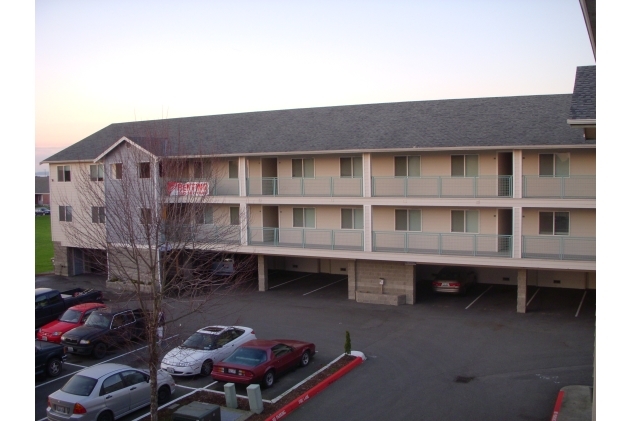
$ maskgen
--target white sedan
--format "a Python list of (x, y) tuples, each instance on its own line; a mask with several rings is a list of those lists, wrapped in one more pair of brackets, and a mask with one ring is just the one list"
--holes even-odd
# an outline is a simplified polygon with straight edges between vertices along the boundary
[(174, 376), (190, 376), (194, 375), (209, 376), (214, 363), (224, 360), (242, 344), (250, 340), (257, 339), (252, 328), (239, 326), (210, 326), (200, 329), (192, 335), (181, 345), (168, 352), (164, 357), (161, 364), (161, 369)]

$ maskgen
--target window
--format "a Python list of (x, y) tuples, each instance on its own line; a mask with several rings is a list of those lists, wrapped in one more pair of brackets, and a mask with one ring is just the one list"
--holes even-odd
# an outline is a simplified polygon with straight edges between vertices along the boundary
[(151, 225), (152, 223), (152, 216), (151, 209), (147, 208), (141, 208), (140, 211), (140, 218), (141, 224), (146, 225)]
[(478, 155), (451, 155), (451, 177), (478, 177)]
[(238, 177), (238, 162), (233, 160), (232, 160), (228, 162), (229, 170), (229, 178), (232, 179), (237, 179)]
[(92, 222), (95, 223), (105, 223), (105, 207), (93, 207), (91, 208), (92, 212)]
[(213, 207), (209, 205), (198, 205), (195, 209), (195, 216), (194, 214), (196, 224), (213, 224)]
[(104, 177), (104, 166), (101, 164), (98, 164), (94, 165), (90, 165), (90, 180), (93, 181), (103, 181)]
[(70, 166), (66, 165), (67, 166), (57, 166), (57, 178), (58, 182), (70, 182), (71, 180), (71, 175)]
[(539, 235), (569, 235), (569, 220), (570, 216), (569, 212), (539, 212)]
[(395, 230), (400, 231), (421, 231), (421, 211), (417, 210), (397, 209), (395, 212)]
[(395, 177), (420, 177), (420, 156), (395, 156)]
[(539, 175), (546, 177), (568, 177), (570, 170), (570, 153), (556, 153), (554, 154), (539, 154)]
[(292, 159), (292, 177), (297, 178), (315, 178), (314, 171), (314, 159)]
[(147, 381), (147, 376), (139, 371), (131, 370), (120, 373), (125, 383), (126, 387), (133, 386), (133, 385), (143, 383)]
[[(211, 162), (207, 160), (192, 161), (192, 170), (194, 179), (200, 179), (207, 178), (211, 177)], [(237, 174), (233, 177), (230, 172), (230, 178), (238, 178), (238, 170)], [(234, 160), (229, 162), (235, 162)]]
[(275, 358), (278, 358), (284, 355), (291, 353), (292, 349), (292, 348), (284, 344), (279, 344), (272, 347), (272, 353), (274, 354)]
[(315, 228), (315, 208), (293, 208), (293, 226), (296, 227), (311, 228)]
[(72, 222), (72, 207), (70, 206), (59, 206), (59, 221), (64, 222)]
[(341, 209), (341, 229), (363, 229), (363, 209)]
[(142, 162), (140, 163), (139, 164), (139, 178), (150, 178), (151, 174), (151, 164), (148, 162)]
[(451, 210), (451, 232), (475, 233), (479, 233), (479, 211), (475, 210)]
[(103, 381), (102, 388), (100, 394), (101, 396), (112, 393), (125, 387), (125, 385), (122, 379), (118, 373), (111, 376)]
[(233, 225), (240, 225), (240, 208), (238, 207), (230, 207), (230, 224)]
[(345, 177), (362, 178), (363, 176), (362, 161), (362, 157), (349, 157), (347, 158), (340, 158), (340, 173), (341, 177)]
[(110, 169), (111, 173), (111, 177), (112, 179), (121, 180), (122, 178), (122, 163), (112, 163)]

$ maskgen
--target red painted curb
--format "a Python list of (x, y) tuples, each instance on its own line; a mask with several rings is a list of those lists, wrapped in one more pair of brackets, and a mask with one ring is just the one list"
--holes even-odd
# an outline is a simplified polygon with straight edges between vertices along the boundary
[(551, 421), (557, 421), (558, 417), (561, 407), (564, 395), (564, 391), (560, 390), (554, 407), (554, 411), (552, 415)]
[(268, 421), (277, 421), (288, 415), (301, 405), (306, 402), (319, 393), (331, 384), (349, 372), (364, 361), (361, 357), (356, 357), (356, 359), (318, 384), (289, 403), (265, 420)]

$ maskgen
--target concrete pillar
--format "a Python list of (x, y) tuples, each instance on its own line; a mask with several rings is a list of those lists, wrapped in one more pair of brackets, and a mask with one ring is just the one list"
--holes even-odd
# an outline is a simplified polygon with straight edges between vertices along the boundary
[(363, 197), (371, 197), (372, 193), (372, 189), (371, 166), (371, 153), (362, 153), (363, 175)]
[(247, 245), (248, 241), (249, 213), (249, 209), (246, 203), (242, 203), (239, 205), (240, 225), (240, 244), (243, 246)]
[(356, 276), (356, 260), (350, 260), (347, 265), (348, 285), (348, 300), (356, 300), (356, 285), (357, 281)]
[(523, 168), (523, 150), (514, 150), (513, 153), (513, 198), (522, 198), (522, 194)]
[(239, 192), (239, 196), (247, 196), (246, 183), (246, 178), (247, 174), (246, 169), (247, 168), (246, 163), (246, 157), (239, 157), (238, 162), (238, 170)]
[(268, 270), (265, 259), (265, 255), (258, 255), (258, 271), (259, 291), (266, 291), (269, 289), (268, 280)]
[(416, 284), (415, 280), (416, 274), (416, 264), (412, 263), (405, 263), (405, 284), (406, 304), (415, 304), (416, 296)]
[(364, 219), (364, 252), (372, 252), (372, 205), (364, 205), (363, 209)]
[(247, 392), (250, 409), (250, 411), (260, 415), (263, 411), (263, 405), (261, 392), (260, 385), (256, 384), (252, 384), (247, 387)]
[(523, 207), (513, 207), (513, 226), (512, 257), (517, 259), (522, 257), (522, 238), (523, 216)]
[(527, 293), (527, 269), (518, 269), (517, 276), (517, 283), (518, 287), (517, 292), (517, 313), (526, 313)]
[(229, 409), (230, 408), (236, 409), (238, 406), (237, 401), (235, 384), (233, 383), (226, 383), (224, 386), (225, 397), (226, 401), (226, 405)]

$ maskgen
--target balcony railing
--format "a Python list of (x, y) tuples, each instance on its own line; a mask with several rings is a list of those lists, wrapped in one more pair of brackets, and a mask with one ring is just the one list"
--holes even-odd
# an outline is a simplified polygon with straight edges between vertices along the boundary
[(486, 198), (513, 197), (512, 184), (512, 176), (501, 176), (457, 177), (427, 176), (421, 177), (372, 177), (372, 195), (376, 197), (425, 197), (430, 198), (473, 197)]
[(359, 197), (363, 196), (363, 181), (361, 178), (337, 177), (297, 178), (283, 177), (268, 177), (264, 178), (247, 178), (247, 195), (250, 196), (321, 196), (330, 197), (334, 196), (343, 197)]
[(172, 196), (239, 196), (239, 179), (218, 179), (210, 181), (207, 179), (175, 179), (169, 180), (166, 184), (166, 194)]
[(563, 260), (592, 261), (596, 261), (596, 239), (591, 237), (544, 236), (523, 236), (522, 241), (522, 258), (529, 258)]
[(163, 228), (160, 237), (160, 242), (167, 244), (171, 244), (174, 248), (196, 243), (203, 244), (239, 244), (241, 240), (240, 235), (240, 226), (236, 225), (218, 226), (219, 225), (203, 224), (194, 225), (188, 224), (166, 224)]
[(512, 235), (457, 234), (453, 233), (431, 233), (402, 231), (374, 232), (373, 234), (373, 251), (378, 252), (406, 253), (444, 255), (471, 256), (498, 257), (512, 257)]
[(304, 248), (315, 249), (348, 250), (363, 250), (363, 231), (359, 230), (336, 230), (292, 228), (268, 228), (252, 227), (248, 229), (248, 244), (259, 246)]
[(528, 198), (561, 198), (596, 199), (596, 176), (591, 176), (551, 177), (532, 175), (525, 175), (523, 178), (523, 197)]

